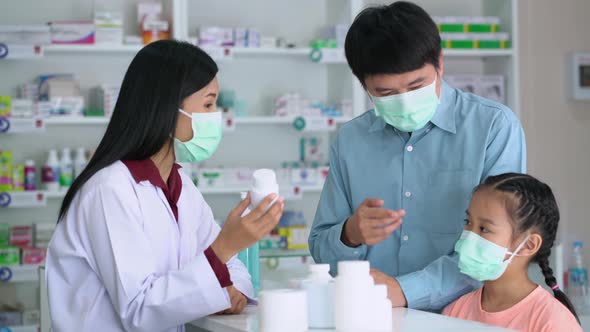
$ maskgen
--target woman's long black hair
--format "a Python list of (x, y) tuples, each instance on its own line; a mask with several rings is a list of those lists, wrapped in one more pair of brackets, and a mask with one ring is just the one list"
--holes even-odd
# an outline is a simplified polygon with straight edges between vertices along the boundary
[(166, 145), (171, 146), (174, 135), (180, 106), (185, 98), (209, 84), (216, 76), (218, 68), (212, 58), (199, 48), (188, 43), (171, 40), (153, 42), (140, 50), (132, 61), (125, 75), (114, 111), (105, 133), (93, 156), (87, 166), (75, 180), (65, 196), (59, 214), (58, 222), (65, 216), (76, 194), (95, 173), (119, 160), (141, 160), (146, 159), (157, 153)]
[(513, 173), (508, 173), (500, 175), (489, 177), (476, 190), (487, 188), (505, 193), (510, 195), (507, 207), (509, 215), (517, 222), (515, 232), (519, 234), (532, 230), (537, 230), (541, 235), (543, 240), (540, 248), (532, 260), (539, 264), (548, 287), (552, 289), (555, 298), (560, 302), (579, 320), (574, 307), (568, 297), (558, 286), (557, 281), (549, 264), (549, 258), (556, 238), (560, 216), (558, 206), (551, 188), (546, 184), (529, 175)]

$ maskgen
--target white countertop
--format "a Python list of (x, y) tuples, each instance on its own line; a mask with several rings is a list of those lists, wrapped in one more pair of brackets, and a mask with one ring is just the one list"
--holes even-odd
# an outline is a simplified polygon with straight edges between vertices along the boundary
[[(398, 332), (423, 331), (428, 332), (432, 331), (449, 332), (465, 331), (476, 332), (505, 332), (510, 330), (490, 326), (479, 323), (460, 320), (439, 315), (410, 309), (400, 308), (393, 308), (393, 331)], [(238, 315), (216, 316), (211, 316), (200, 319), (189, 324), (209, 331), (218, 332), (259, 332), (258, 325), (257, 306), (248, 306), (242, 314)], [(309, 332), (318, 331), (327, 332), (333, 330), (309, 330)]]

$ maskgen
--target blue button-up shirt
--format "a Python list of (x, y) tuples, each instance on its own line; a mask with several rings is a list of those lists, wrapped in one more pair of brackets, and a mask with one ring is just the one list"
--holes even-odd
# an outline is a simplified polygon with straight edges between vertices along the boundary
[[(464, 294), (478, 287), (478, 283), (459, 272), (453, 246), (463, 230), (465, 215), (473, 189), (488, 176), (509, 172), (526, 172), (526, 150), (524, 133), (519, 121), (510, 109), (502, 105), (450, 87), (443, 80), (440, 102), (434, 117), (426, 127), (409, 135), (388, 125), (373, 111), (369, 111), (346, 124), (341, 128), (330, 150), (330, 172), (323, 190), (309, 239), (311, 253), (316, 262), (331, 264), (332, 273), (336, 273), (336, 263), (341, 260), (369, 260), (372, 267), (397, 278), (411, 308), (437, 310)], [(341, 240), (342, 226), (366, 198), (378, 198), (384, 200), (386, 209), (406, 209), (406, 215), (400, 228), (384, 241), (374, 246), (347, 247)]]

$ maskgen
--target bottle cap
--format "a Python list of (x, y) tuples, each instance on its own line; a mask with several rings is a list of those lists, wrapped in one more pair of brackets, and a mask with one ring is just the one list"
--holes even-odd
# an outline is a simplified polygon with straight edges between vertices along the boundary
[(312, 273), (319, 273), (317, 274), (325, 273), (329, 273), (330, 269), (330, 265), (328, 264), (312, 264), (310, 265), (309, 266), (309, 272)]
[(269, 169), (259, 169), (253, 173), (252, 191), (260, 192), (269, 194), (277, 191), (278, 186), (276, 178), (276, 175), (274, 171)]
[(339, 261), (338, 264), (338, 276), (352, 275), (355, 276), (369, 276), (370, 266), (368, 261)]

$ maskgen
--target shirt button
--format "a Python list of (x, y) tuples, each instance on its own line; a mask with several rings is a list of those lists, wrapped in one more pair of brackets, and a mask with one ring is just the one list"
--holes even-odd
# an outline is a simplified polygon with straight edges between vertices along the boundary
[(406, 236), (403, 236), (403, 241), (408, 241), (409, 240), (409, 236), (408, 235), (404, 235)]
[(405, 192), (405, 194), (404, 194), (406, 198), (410, 198), (412, 195), (412, 193), (408, 191), (409, 192)]
[(408, 146), (407, 149), (408, 152), (412, 152), (413, 150), (413, 146)]

